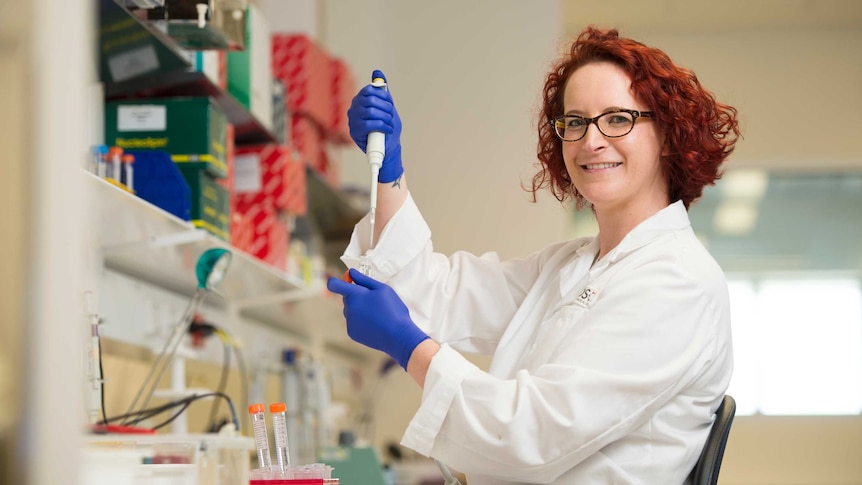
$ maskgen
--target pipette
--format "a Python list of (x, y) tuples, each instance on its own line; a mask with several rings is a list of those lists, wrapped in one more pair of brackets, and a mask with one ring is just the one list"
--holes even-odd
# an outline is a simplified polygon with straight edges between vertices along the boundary
[(447, 465), (446, 465), (440, 461), (435, 459), (435, 461), (444, 477), (444, 485), (462, 485), (460, 481), (454, 476), (452, 474)]
[(85, 291), (85, 306), (90, 322), (90, 337), (87, 350), (88, 360), (87, 376), (91, 385), (87, 391), (87, 411), (90, 425), (105, 421), (101, 424), (108, 424), (104, 414), (104, 409), (102, 406), (102, 388), (103, 384), (101, 372), (100, 339), (99, 332), (100, 318), (93, 308), (92, 295), (92, 291)]
[[(375, 131), (368, 134), (366, 152), (371, 169), (370, 208), (370, 239), (369, 250), (373, 249), (374, 243), (374, 239), (377, 197), (377, 188), (379, 172), (381, 168), (385, 154), (385, 136), (383, 132)], [(375, 87), (387, 89), (385, 79), (378, 77), (373, 79), (371, 85)]]

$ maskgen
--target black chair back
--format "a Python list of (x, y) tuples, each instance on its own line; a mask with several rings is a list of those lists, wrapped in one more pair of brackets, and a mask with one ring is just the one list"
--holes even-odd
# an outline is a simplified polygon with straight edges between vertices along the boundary
[(735, 414), (736, 407), (735, 400), (729, 395), (725, 395), (723, 400), (716, 412), (715, 419), (700, 457), (692, 472), (691, 485), (716, 485), (728, 437)]

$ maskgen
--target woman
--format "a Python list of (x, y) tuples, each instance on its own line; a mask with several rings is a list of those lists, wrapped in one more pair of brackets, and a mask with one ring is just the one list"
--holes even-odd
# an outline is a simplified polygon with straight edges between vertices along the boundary
[[(407, 190), (400, 154), (401, 121), (387, 91), (367, 86), (355, 97), (349, 112), (351, 135), (363, 151), (369, 131), (387, 132), (387, 153), (379, 182), (376, 247), (366, 255), (375, 280), (351, 269), (354, 284), (330, 278), (329, 290), (343, 295), (348, 332), (354, 340), (390, 354), (423, 389), (422, 402), (401, 443), (466, 473), (470, 484), (553, 483), (683, 483), (696, 462), (732, 372), (732, 356), (727, 286), (721, 269), (694, 236), (686, 210), (719, 175), (719, 165), (729, 156), (739, 135), (735, 108), (716, 102), (690, 71), (676, 66), (662, 51), (619, 36), (616, 30), (586, 29), (546, 78), (537, 152), (542, 168), (533, 178), (532, 191), (548, 188), (560, 201), (576, 199), (578, 210), (589, 204), (598, 222), (599, 235), (551, 245), (523, 259), (500, 261), (491, 253), (479, 257), (459, 252), (447, 257), (433, 252), (429, 230)], [(359, 222), (343, 259), (353, 268), (367, 249), (369, 221)], [(476, 368), (457, 351), (494, 355), (488, 373)]]

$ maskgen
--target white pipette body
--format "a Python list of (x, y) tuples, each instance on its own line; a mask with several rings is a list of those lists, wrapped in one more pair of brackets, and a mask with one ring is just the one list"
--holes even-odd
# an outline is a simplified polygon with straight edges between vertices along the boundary
[[(373, 249), (374, 243), (375, 222), (376, 214), (378, 177), (385, 154), (385, 137), (384, 133), (377, 131), (369, 133), (367, 140), (366, 152), (371, 169), (370, 206), (370, 221), (371, 229), (369, 249)], [(379, 77), (372, 80), (371, 85), (380, 88), (386, 88), (386, 83), (384, 79)]]

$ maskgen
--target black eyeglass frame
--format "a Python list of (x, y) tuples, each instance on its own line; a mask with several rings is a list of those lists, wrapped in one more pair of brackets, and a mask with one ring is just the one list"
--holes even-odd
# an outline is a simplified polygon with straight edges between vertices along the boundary
[[(627, 135), (632, 131), (638, 118), (655, 118), (654, 112), (650, 111), (642, 111), (627, 109), (616, 109), (616, 110), (603, 113), (593, 118), (587, 118), (576, 115), (562, 115), (549, 120), (554, 132), (561, 141), (572, 142), (579, 141), (585, 137), (590, 124), (595, 124), (600, 133), (607, 138), (619, 138)], [(605, 116), (620, 113), (627, 113), (633, 117), (631, 126), (627, 132), (619, 135), (609, 135), (604, 132), (598, 123), (599, 119)], [(557, 123), (568, 118), (577, 118), (586, 122), (585, 128), (583, 134), (579, 137), (575, 139), (566, 139), (562, 137), (557, 129)]]

